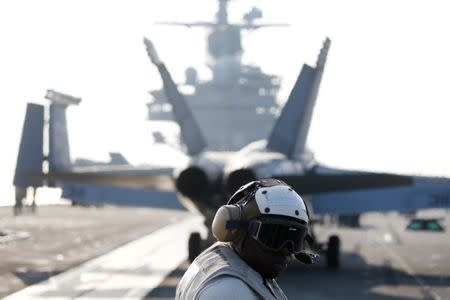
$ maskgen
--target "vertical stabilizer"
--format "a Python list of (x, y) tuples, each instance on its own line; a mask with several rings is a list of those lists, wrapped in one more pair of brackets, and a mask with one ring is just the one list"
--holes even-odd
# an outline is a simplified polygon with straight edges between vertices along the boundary
[(305, 64), (302, 69), (284, 107), (280, 116), (277, 120), (273, 129), (268, 139), (267, 148), (273, 151), (281, 152), (291, 159), (305, 150), (306, 142), (312, 116), (313, 110), (317, 96), (324, 68), (327, 55), (330, 45), (330, 41), (327, 37), (319, 54), (315, 69)]
[(28, 103), (27, 106), (25, 118), (23, 126), (18, 155), (15, 172), (13, 183), (17, 188), (38, 187), (42, 185), (42, 180), (33, 178), (29, 175), (34, 173), (36, 174), (42, 172), (43, 158), (44, 160), (43, 149), (44, 113), (44, 107), (41, 105)]
[(145, 38), (144, 37), (144, 42), (148, 54), (153, 64), (156, 65), (163, 81), (164, 90), (167, 98), (171, 105), (176, 120), (180, 127), (181, 135), (187, 149), (188, 155), (196, 155), (203, 151), (206, 146), (206, 141), (184, 97), (178, 90), (170, 74), (164, 64), (159, 58), (151, 41)]
[(71, 169), (71, 164), (69, 143), (67, 127), (66, 110), (69, 105), (78, 105), (82, 99), (77, 98), (50, 90), (46, 93), (46, 99), (50, 99), (51, 103), (49, 109), (49, 153), (48, 157), (49, 167), (49, 172), (66, 171)]

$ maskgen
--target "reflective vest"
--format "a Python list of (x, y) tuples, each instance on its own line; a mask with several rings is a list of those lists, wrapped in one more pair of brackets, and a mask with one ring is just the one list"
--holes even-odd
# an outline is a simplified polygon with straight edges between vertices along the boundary
[(237, 278), (243, 281), (256, 294), (262, 299), (268, 300), (281, 299), (288, 299), (285, 295), (274, 279), (263, 279), (262, 276), (249, 266), (239, 257), (228, 243), (217, 242), (200, 254), (194, 261), (188, 269), (177, 286), (176, 295), (176, 300), (193, 300), (198, 299), (199, 294), (204, 287), (210, 282), (215, 279), (220, 282), (219, 276), (229, 276)]

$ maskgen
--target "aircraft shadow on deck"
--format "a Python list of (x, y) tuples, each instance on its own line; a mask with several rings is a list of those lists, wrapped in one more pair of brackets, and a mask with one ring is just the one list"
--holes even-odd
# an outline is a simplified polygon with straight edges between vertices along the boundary
[[(280, 275), (279, 282), (290, 300), (300, 298), (305, 299), (375, 299), (379, 300), (404, 299), (416, 299), (409, 297), (403, 297), (396, 295), (385, 295), (375, 288), (384, 287), (385, 289), (400, 288), (416, 286), (420, 288), (413, 277), (401, 270), (395, 269), (390, 260), (385, 260), (381, 266), (375, 266), (367, 264), (363, 257), (358, 254), (350, 252), (342, 252), (342, 267), (338, 270), (325, 270), (323, 261), (313, 266), (306, 266), (296, 262), (292, 263), (284, 274)], [(161, 284), (146, 295), (144, 299), (174, 299), (176, 290), (176, 285), (188, 267), (189, 263), (185, 262), (169, 274), (167, 278)], [(430, 287), (450, 287), (450, 276), (434, 276), (419, 274), (417, 276)], [(421, 289), (424, 299), (430, 298), (429, 291)]]
[[(279, 279), (279, 284), (285, 291), (289, 299), (297, 299), (300, 295), (302, 299), (377, 299), (381, 300), (398, 299), (417, 299), (398, 295), (383, 294), (383, 291), (391, 290), (397, 288), (404, 290), (415, 286), (419, 289), (424, 299), (432, 299), (430, 292), (419, 285), (415, 278), (402, 270), (396, 269), (388, 259), (384, 260), (381, 265), (369, 265), (362, 256), (353, 252), (343, 252), (341, 258), (341, 267), (337, 270), (330, 270), (325, 268), (325, 263), (322, 259), (318, 264), (311, 266), (306, 266), (296, 262), (290, 265), (286, 272), (281, 275)], [(450, 276), (437, 276), (421, 274), (414, 275), (421, 279), (425, 284), (431, 288), (436, 287), (446, 287), (450, 286)]]

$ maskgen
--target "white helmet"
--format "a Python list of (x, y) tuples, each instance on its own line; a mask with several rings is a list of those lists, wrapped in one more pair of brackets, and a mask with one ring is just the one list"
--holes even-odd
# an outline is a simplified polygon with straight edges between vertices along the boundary
[(303, 242), (308, 230), (307, 225), (309, 221), (308, 211), (305, 203), (301, 197), (289, 186), (280, 180), (274, 179), (265, 179), (251, 182), (241, 187), (229, 200), (227, 204), (219, 208), (212, 223), (212, 231), (217, 240), (224, 242), (232, 242), (237, 252), (241, 251), (243, 240), (248, 233), (265, 248), (274, 251), (278, 251), (288, 243), (292, 246), (292, 253), (299, 253), (303, 248)]

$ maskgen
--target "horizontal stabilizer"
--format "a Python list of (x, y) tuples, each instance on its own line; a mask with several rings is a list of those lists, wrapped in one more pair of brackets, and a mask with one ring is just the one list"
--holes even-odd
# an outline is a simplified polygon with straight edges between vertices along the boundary
[(42, 172), (43, 161), (44, 157), (43, 154), (44, 106), (30, 103), (27, 106), (25, 118), (23, 126), (15, 172), (13, 183), (15, 186), (25, 188), (30, 186), (37, 187), (42, 185), (42, 179), (29, 177), (30, 173), (38, 173)]
[(164, 64), (161, 62), (151, 41), (145, 38), (144, 37), (144, 42), (148, 54), (151, 60), (157, 67), (163, 82), (164, 91), (168, 100), (172, 106), (172, 110), (176, 120), (180, 127), (181, 134), (183, 141), (185, 144), (189, 155), (196, 155), (202, 152), (206, 146), (206, 141), (183, 95), (179, 91), (170, 74)]
[(145, 189), (134, 189), (101, 185), (79, 184), (62, 184), (61, 186), (63, 198), (67, 198), (78, 204), (97, 205), (107, 205), (143, 207), (154, 207), (174, 209), (184, 209), (173, 192), (163, 192)]
[(136, 189), (153, 189), (161, 191), (175, 191), (174, 183), (171, 174), (173, 170), (145, 170), (141, 171), (132, 168), (128, 170), (107, 170), (103, 171), (99, 170), (95, 170), (88, 172), (53, 172), (46, 174), (41, 173), (33, 175), (36, 178), (40, 178), (55, 181), (61, 181), (65, 183), (71, 183), (107, 185), (117, 187)]
[(351, 174), (315, 174), (297, 175), (275, 176), (278, 179), (282, 180), (294, 188), (299, 194), (314, 194), (335, 192), (368, 189), (407, 186), (412, 185), (413, 181), (412, 177), (408, 176), (397, 175), (378, 173), (355, 173)]

